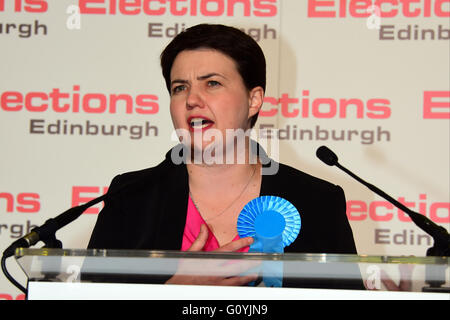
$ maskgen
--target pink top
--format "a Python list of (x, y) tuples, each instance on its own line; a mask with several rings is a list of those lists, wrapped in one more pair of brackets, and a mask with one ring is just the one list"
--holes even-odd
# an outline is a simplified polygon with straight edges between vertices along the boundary
[[(206, 223), (195, 206), (190, 196), (189, 195), (187, 214), (185, 227), (183, 237), (182, 246), (181, 251), (187, 251), (190, 247), (197, 237), (200, 231), (200, 226), (203, 224), (207, 225)], [(219, 244), (216, 238), (208, 227), (208, 238), (202, 251), (211, 251), (215, 250), (219, 248)], [(249, 248), (248, 246), (236, 251), (239, 252), (248, 252)], [(241, 238), (238, 235), (232, 240), (235, 241)]]

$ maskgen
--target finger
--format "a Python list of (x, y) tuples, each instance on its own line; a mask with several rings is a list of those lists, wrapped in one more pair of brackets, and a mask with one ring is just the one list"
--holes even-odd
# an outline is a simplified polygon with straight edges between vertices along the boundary
[(410, 280), (401, 279), (399, 283), (399, 291), (411, 291), (412, 285), (412, 281)]
[(229, 261), (229, 260), (217, 266), (216, 271), (216, 275), (228, 278), (242, 274), (247, 273), (247, 275), (254, 272), (261, 266), (261, 261), (257, 260), (235, 260)]
[(208, 229), (206, 225), (204, 224), (203, 223), (200, 227), (200, 231), (197, 237), (188, 250), (189, 251), (201, 251), (203, 248), (208, 238)]
[(414, 266), (415, 265), (411, 265), (407, 264), (405, 265), (399, 265), (400, 277), (399, 287), (401, 291), (410, 291), (412, 287), (412, 273)]
[(380, 274), (381, 276), (381, 281), (385, 286), (388, 291), (399, 291), (399, 285), (398, 287), (395, 283), (388, 275), (384, 270), (381, 270)]
[(246, 238), (242, 238), (224, 245), (216, 250), (214, 250), (220, 252), (231, 251), (236, 251), (240, 249), (251, 245), (254, 241), (255, 240), (251, 237), (244, 237)]
[(219, 285), (228, 286), (240, 286), (248, 284), (249, 282), (256, 281), (256, 280), (258, 277), (257, 273), (252, 275), (235, 277), (228, 278), (221, 281)]

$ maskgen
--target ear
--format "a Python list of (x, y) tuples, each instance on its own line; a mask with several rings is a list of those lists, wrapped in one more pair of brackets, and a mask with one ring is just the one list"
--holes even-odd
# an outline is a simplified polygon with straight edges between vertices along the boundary
[(250, 118), (258, 113), (262, 107), (264, 99), (264, 91), (262, 87), (259, 86), (254, 88), (249, 92), (249, 115), (248, 117)]

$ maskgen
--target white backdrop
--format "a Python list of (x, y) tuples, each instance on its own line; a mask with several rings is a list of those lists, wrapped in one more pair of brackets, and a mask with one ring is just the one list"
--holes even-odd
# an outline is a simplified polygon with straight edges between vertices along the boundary
[[(256, 127), (271, 127), (280, 129), (280, 161), (342, 186), (346, 193), (349, 217), (359, 253), (374, 255), (424, 255), (432, 240), (410, 222), (404, 214), (335, 168), (325, 166), (314, 155), (318, 146), (327, 145), (337, 153), (342, 164), (412, 208), (448, 229), (450, 221), (449, 128), (450, 111), (449, 30), (450, 0), (390, 1), (335, 0), (185, 0), (128, 0), (0, 0), (0, 151), (0, 251), (31, 229), (68, 208), (100, 195), (116, 174), (156, 165), (175, 142), (171, 140), (172, 126), (168, 110), (169, 100), (159, 66), (159, 54), (176, 33), (197, 23), (222, 23), (242, 28), (257, 40), (265, 52), (268, 66), (268, 84), (265, 103)], [(85, 248), (95, 222), (99, 206), (56, 234), (66, 248)], [(18, 291), (0, 276), (0, 299), (21, 298)], [(8, 267), (23, 282), (25, 278), (13, 260), (9, 258)]]

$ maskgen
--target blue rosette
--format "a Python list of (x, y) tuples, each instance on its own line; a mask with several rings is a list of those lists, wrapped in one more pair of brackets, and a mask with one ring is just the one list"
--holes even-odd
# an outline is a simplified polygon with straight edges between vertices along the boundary
[[(298, 211), (288, 200), (274, 196), (261, 196), (250, 201), (243, 209), (238, 217), (237, 226), (238, 233), (241, 238), (246, 237), (254, 237), (254, 242), (250, 247), (249, 252), (275, 253), (283, 253), (285, 247), (289, 245), (298, 237), (301, 226), (301, 219)], [(264, 285), (268, 287), (282, 287), (283, 262), (279, 261), (263, 261), (260, 271)], [(250, 285), (255, 285), (255, 283), (250, 283)], [(251, 271), (256, 272), (256, 270)]]
[[(301, 225), (301, 220), (299, 212), (292, 203), (280, 197), (272, 196), (261, 196), (250, 201), (242, 210), (238, 218), (237, 225), (237, 230), (240, 237), (253, 237), (256, 242), (266, 242), (266, 246), (262, 243), (263, 250), (259, 252), (280, 252), (284, 252), (284, 247), (289, 246), (297, 237), (300, 231)], [(273, 245), (275, 250), (270, 250), (270, 245)]]

